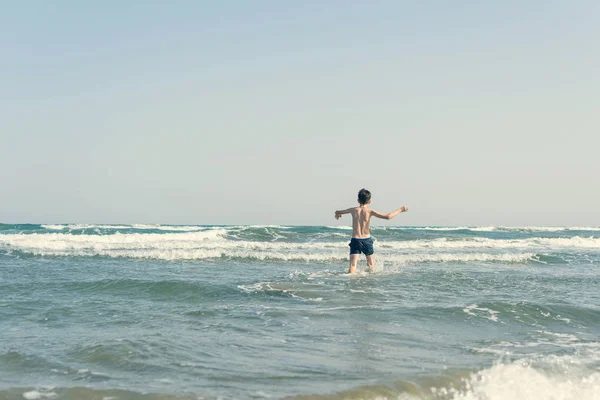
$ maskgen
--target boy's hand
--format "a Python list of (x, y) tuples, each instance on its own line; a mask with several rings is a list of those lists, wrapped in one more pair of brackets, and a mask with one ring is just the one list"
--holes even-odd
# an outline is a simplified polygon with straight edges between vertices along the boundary
[(335, 216), (336, 220), (339, 220), (341, 218), (342, 214), (336, 213), (335, 212)]
[(401, 209), (403, 213), (404, 212), (408, 211), (408, 207), (407, 206), (403, 206)]

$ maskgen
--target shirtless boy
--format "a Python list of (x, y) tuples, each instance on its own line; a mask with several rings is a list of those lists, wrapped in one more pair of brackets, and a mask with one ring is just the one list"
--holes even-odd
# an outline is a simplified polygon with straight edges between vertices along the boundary
[(356, 268), (361, 251), (365, 254), (368, 266), (370, 272), (373, 272), (374, 260), (373, 240), (370, 236), (370, 223), (371, 217), (375, 217), (390, 220), (402, 212), (408, 211), (408, 207), (404, 206), (388, 214), (383, 214), (368, 208), (368, 206), (371, 202), (371, 192), (365, 189), (361, 189), (358, 194), (358, 200), (359, 206), (343, 210), (335, 211), (335, 218), (338, 219), (344, 214), (352, 214), (352, 224), (353, 230), (351, 240), (349, 244), (350, 248), (350, 267), (348, 272), (351, 274), (356, 272)]

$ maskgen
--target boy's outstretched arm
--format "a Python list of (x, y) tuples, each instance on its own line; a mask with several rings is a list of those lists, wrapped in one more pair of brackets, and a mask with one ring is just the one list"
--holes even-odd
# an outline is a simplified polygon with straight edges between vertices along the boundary
[(351, 213), (353, 209), (354, 208), (348, 208), (350, 209), (340, 210), (336, 210), (335, 213), (335, 218), (338, 219), (344, 214)]
[(372, 215), (378, 218), (390, 220), (399, 214), (403, 212), (409, 211), (407, 206), (400, 207), (402, 208), (397, 209), (392, 212), (387, 214), (383, 214), (378, 212), (374, 210), (372, 210)]

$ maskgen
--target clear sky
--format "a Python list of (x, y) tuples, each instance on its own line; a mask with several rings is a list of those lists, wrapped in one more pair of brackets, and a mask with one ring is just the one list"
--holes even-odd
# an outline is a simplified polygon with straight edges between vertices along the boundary
[(373, 192), (372, 207), (385, 213), (406, 204), (411, 211), (390, 222), (395, 225), (600, 225), (600, 3), (596, 1), (498, 1), (113, 1), (15, 1), (3, 3), (0, 24), (0, 222), (65, 223), (291, 224), (344, 225), (333, 218), (333, 210), (356, 205), (356, 192), (364, 186)]

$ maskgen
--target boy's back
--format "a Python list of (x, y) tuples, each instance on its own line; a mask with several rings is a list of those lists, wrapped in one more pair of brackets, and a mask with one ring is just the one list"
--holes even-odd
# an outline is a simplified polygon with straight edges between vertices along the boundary
[(372, 212), (373, 210), (369, 209), (366, 205), (362, 206), (362, 205), (355, 208), (350, 212), (352, 216), (352, 237), (357, 238), (366, 238), (370, 237), (370, 223)]

